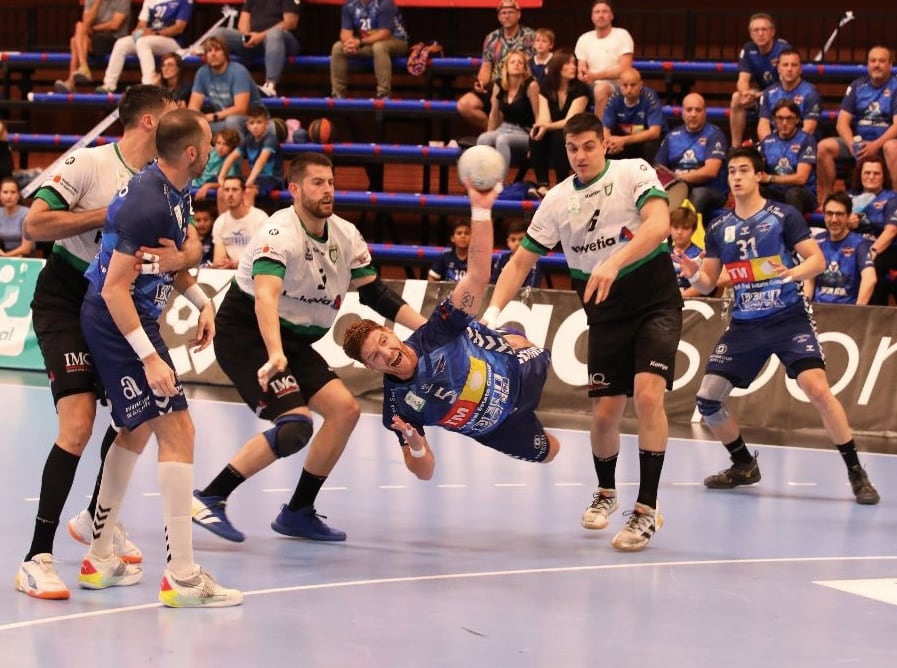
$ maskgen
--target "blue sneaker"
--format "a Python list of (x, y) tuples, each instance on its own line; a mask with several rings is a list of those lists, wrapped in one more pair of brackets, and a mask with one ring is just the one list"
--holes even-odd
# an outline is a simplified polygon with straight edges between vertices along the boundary
[(345, 541), (347, 536), (345, 532), (331, 528), (321, 520), (322, 516), (317, 514), (313, 506), (309, 506), (295, 511), (289, 510), (287, 506), (283, 505), (279, 514), (271, 524), (273, 530), (283, 535), (320, 541)]
[(223, 497), (215, 496), (202, 496), (198, 490), (194, 490), (191, 513), (193, 522), (210, 531), (220, 537), (233, 542), (241, 542), (245, 541), (245, 535), (234, 527), (227, 517), (225, 511), (226, 501)]

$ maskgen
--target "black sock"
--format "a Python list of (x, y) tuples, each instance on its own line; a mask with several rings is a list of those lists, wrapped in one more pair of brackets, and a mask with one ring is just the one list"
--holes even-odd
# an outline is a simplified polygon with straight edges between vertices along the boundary
[(734, 464), (746, 466), (752, 464), (755, 459), (748, 449), (740, 433), (736, 440), (724, 445), (729, 453), (731, 459)]
[(40, 496), (32, 544), (24, 561), (30, 560), (35, 554), (52, 553), (55, 535), (63, 508), (72, 487), (80, 457), (67, 452), (54, 443), (43, 468)]
[(656, 508), (659, 483), (665, 456), (665, 452), (650, 451), (639, 449), (639, 455), (640, 477), (640, 484), (637, 502), (648, 506), (652, 508)]
[(593, 461), (598, 480), (598, 486), (603, 489), (615, 490), (616, 486), (615, 479), (615, 473), (618, 456), (617, 454), (607, 458), (599, 458), (593, 454)]
[(316, 498), (319, 492), (327, 478), (326, 476), (318, 476), (310, 473), (303, 468), (297, 487), (293, 495), (288, 504), (289, 511), (295, 511), (308, 506), (313, 506)]
[(859, 465), (858, 455), (854, 441), (852, 438), (851, 440), (843, 444), (836, 446), (840, 453), (847, 467), (851, 468)]
[(110, 425), (104, 435), (101, 445), (100, 457), (101, 461), (100, 468), (98, 472), (93, 493), (87, 508), (92, 518), (95, 513), (96, 505), (102, 479), (103, 470), (106, 457), (117, 436), (117, 431)]
[(246, 478), (229, 463), (211, 482), (207, 487), (199, 492), (203, 496), (214, 496), (226, 499), (238, 486), (244, 482)]

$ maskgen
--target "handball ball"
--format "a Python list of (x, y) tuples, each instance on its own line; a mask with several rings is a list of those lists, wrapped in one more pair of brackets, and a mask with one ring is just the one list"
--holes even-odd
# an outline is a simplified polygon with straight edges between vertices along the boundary
[(308, 136), (310, 141), (314, 143), (320, 143), (325, 144), (331, 142), (333, 133), (332, 130), (332, 125), (328, 119), (324, 118), (320, 118), (312, 121), (308, 128)]
[(498, 183), (502, 181), (505, 169), (504, 159), (496, 149), (487, 145), (476, 145), (463, 152), (459, 158), (457, 166), (459, 179), (463, 185), (468, 178), (474, 188), (481, 191), (489, 191)]

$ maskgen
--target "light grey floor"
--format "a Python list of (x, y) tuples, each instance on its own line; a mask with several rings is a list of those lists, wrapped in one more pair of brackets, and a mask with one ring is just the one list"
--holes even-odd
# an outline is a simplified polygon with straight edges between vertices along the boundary
[[(60, 531), (55, 549), (63, 578), (73, 587), (71, 601), (38, 601), (15, 591), (11, 582), (30, 540), (42, 465), (57, 430), (47, 389), (8, 384), (0, 386), (0, 405), (4, 406), (0, 529), (4, 537), (0, 549), (9, 584), (0, 588), (0, 663), (10, 667), (155, 666), (452, 666), (528, 666), (802, 667), (894, 665), (893, 637), (897, 616), (897, 524), (892, 482), (897, 478), (897, 458), (879, 453), (862, 456), (884, 499), (878, 507), (856, 506), (840, 458), (834, 451), (759, 446), (763, 481), (752, 488), (720, 493), (705, 490), (699, 481), (727, 463), (721, 445), (675, 438), (670, 445), (659, 499), (667, 523), (642, 553), (620, 554), (608, 542), (625, 519), (617, 513), (607, 533), (581, 530), (578, 517), (591, 499), (594, 479), (586, 432), (557, 430), (564, 447), (556, 462), (544, 467), (516, 461), (449, 434), (430, 432), (439, 463), (434, 481), (420, 482), (404, 469), (395, 441), (372, 415), (363, 417), (344, 455), (319, 498), (318, 510), (350, 536), (345, 544), (319, 544), (287, 539), (272, 532), (268, 526), (295, 486), (303, 455), (275, 464), (233, 494), (229, 514), (248, 540), (232, 545), (196, 528), (196, 559), (226, 585), (242, 588), (247, 595), (243, 607), (217, 610), (168, 610), (155, 602), (164, 554), (153, 445), (139, 463), (123, 515), (132, 537), (145, 552), (145, 579), (134, 587), (95, 592), (74, 587), (84, 548)], [(199, 399), (190, 404), (197, 427), (196, 485), (204, 485), (259, 425), (244, 406)], [(637, 459), (634, 439), (625, 436), (618, 475), (623, 506), (630, 507), (637, 493)], [(66, 518), (85, 505), (99, 461), (95, 442), (84, 458)]]

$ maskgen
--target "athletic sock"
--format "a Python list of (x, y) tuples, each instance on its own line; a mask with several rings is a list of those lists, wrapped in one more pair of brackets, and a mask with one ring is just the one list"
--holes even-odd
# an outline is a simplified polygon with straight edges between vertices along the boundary
[(752, 464), (755, 459), (748, 449), (742, 436), (739, 434), (735, 441), (724, 445), (728, 452), (733, 463), (740, 466), (748, 466)]
[(80, 457), (65, 451), (54, 443), (46, 460), (42, 475), (41, 488), (32, 543), (24, 561), (30, 560), (35, 554), (52, 553), (55, 535), (65, 503), (73, 485), (75, 475)]
[(599, 488), (611, 490), (616, 488), (615, 477), (615, 473), (618, 457), (618, 453), (608, 458), (599, 458), (593, 454), (593, 461), (595, 470), (597, 475)]
[(653, 508), (657, 508), (657, 497), (660, 478), (665, 457), (665, 451), (651, 451), (639, 449), (640, 484), (637, 502)]
[(93, 493), (87, 508), (87, 510), (93, 518), (96, 510), (96, 505), (103, 474), (105, 460), (108, 453), (118, 434), (118, 433), (111, 424), (105, 433), (101, 444), (100, 459), (100, 467), (97, 476)]
[(857, 452), (854, 440), (853, 439), (843, 444), (836, 446), (842, 457), (847, 467), (851, 468), (859, 465), (858, 453)]
[(193, 464), (178, 462), (159, 462), (158, 467), (158, 475), (161, 495), (166, 544), (167, 567), (177, 578), (188, 578), (196, 572), (193, 550), (191, 521)]
[(318, 476), (310, 473), (303, 468), (297, 487), (287, 506), (290, 511), (295, 511), (308, 506), (313, 506), (316, 498), (328, 476)]
[(104, 465), (104, 473), (97, 501), (97, 510), (93, 517), (93, 540), (88, 552), (102, 559), (108, 559), (113, 553), (114, 528), (118, 520), (123, 500), (139, 454), (118, 446), (109, 449)]
[(200, 491), (200, 495), (205, 496), (212, 496), (226, 498), (241, 484), (247, 479), (229, 463), (211, 482), (206, 488)]

